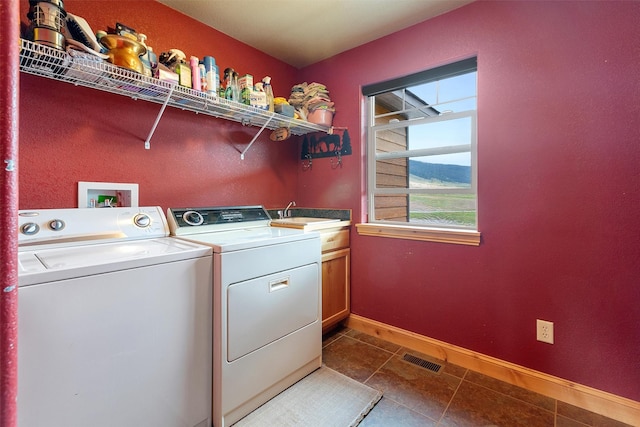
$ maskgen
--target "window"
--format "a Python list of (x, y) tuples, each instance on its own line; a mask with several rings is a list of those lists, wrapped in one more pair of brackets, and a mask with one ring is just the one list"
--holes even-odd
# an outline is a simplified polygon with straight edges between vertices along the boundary
[(431, 240), (478, 245), (480, 235), (477, 231), (477, 162), (476, 158), (477, 64), (476, 57), (390, 81), (363, 87), (363, 93), (367, 98), (368, 131), (367, 144), (368, 213), (369, 222), (358, 226), (358, 233), (424, 240)]

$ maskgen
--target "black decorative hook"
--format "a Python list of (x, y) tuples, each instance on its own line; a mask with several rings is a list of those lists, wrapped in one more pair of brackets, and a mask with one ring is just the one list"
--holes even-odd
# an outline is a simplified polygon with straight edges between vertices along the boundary
[(342, 165), (342, 156), (340, 151), (338, 150), (339, 151), (335, 151), (336, 162), (334, 164), (334, 160), (335, 159), (331, 158), (331, 165), (332, 169), (337, 169), (339, 166), (341, 169)]
[(306, 154), (305, 157), (305, 161), (304, 159), (302, 165), (303, 171), (305, 171), (311, 169), (312, 169), (312, 158), (311, 154)]

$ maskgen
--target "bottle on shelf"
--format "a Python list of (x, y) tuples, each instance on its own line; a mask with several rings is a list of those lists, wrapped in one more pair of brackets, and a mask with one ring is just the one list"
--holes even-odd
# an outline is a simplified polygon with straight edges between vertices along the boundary
[(150, 45), (147, 48), (147, 56), (151, 69), (152, 77), (157, 78), (158, 76), (158, 61), (157, 56)]
[(208, 84), (206, 76), (206, 72), (204, 64), (201, 60), (198, 66), (200, 76), (201, 90), (204, 92), (208, 92)]
[(264, 91), (266, 94), (268, 107), (268, 111), (274, 112), (274, 96), (273, 91), (271, 85), (271, 76), (267, 76), (262, 79), (263, 83)]
[(264, 91), (263, 84), (262, 82), (256, 82), (254, 90), (251, 94), (250, 105), (263, 110), (268, 110), (268, 106), (266, 94)]
[(233, 76), (234, 70), (231, 68), (226, 68), (224, 72), (224, 98), (228, 100), (233, 100)]
[(214, 83), (215, 85), (216, 91), (219, 92), (221, 85), (221, 78), (220, 74), (219, 67), (218, 65), (214, 65), (214, 69), (215, 73), (214, 75), (215, 79)]
[(201, 81), (199, 65), (199, 58), (191, 55), (190, 60), (190, 65), (192, 76), (192, 87), (194, 90), (201, 91), (202, 89), (201, 85)]
[(151, 47), (147, 46), (146, 43), (147, 36), (141, 33), (137, 35), (137, 37), (139, 42), (144, 46), (146, 50), (145, 54), (140, 56), (140, 60), (143, 66), (143, 74), (148, 77), (154, 77), (154, 70), (157, 66), (157, 58)]
[(218, 96), (218, 84), (217, 67), (215, 63), (215, 58), (206, 55), (203, 59), (202, 64), (204, 70), (206, 89), (207, 93), (211, 95)]
[(232, 100), (236, 102), (241, 102), (240, 95), (240, 91), (238, 82), (238, 78), (239, 74), (238, 73), (234, 71), (232, 77)]

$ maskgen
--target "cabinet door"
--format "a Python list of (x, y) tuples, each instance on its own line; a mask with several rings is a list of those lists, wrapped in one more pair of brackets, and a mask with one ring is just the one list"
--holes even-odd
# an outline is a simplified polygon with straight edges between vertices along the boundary
[(340, 250), (326, 253), (322, 255), (322, 320), (323, 332), (325, 332), (334, 325), (348, 316), (350, 312), (350, 248)]

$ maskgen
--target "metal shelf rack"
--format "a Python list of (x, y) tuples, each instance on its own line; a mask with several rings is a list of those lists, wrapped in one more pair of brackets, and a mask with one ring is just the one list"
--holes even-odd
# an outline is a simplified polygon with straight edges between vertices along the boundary
[(246, 152), (264, 129), (288, 128), (292, 135), (302, 135), (314, 132), (330, 133), (331, 128), (284, 116), (280, 114), (259, 109), (254, 107), (220, 98), (204, 92), (194, 90), (165, 81), (145, 76), (127, 69), (115, 66), (93, 55), (75, 50), (63, 51), (27, 40), (21, 38), (20, 71), (26, 73), (86, 87), (156, 103), (163, 105), (145, 143), (145, 148), (150, 149), (150, 141), (164, 111), (166, 106), (177, 108), (241, 123), (246, 126), (255, 126), (261, 128), (241, 155), (243, 159)]

